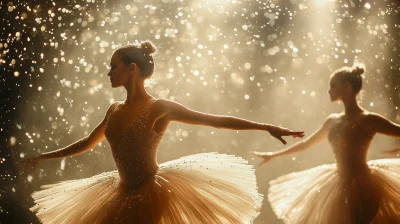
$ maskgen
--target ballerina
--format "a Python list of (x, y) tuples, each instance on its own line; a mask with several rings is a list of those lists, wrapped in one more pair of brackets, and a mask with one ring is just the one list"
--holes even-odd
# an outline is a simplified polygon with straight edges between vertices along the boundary
[(108, 74), (113, 88), (124, 86), (128, 95), (124, 102), (115, 102), (109, 108), (102, 122), (86, 137), (64, 148), (22, 160), (21, 165), (25, 167), (33, 167), (38, 160), (58, 158), (75, 155), (95, 147), (97, 143), (106, 138), (110, 144), (117, 170), (100, 174), (89, 178), (62, 182), (45, 186), (43, 190), (32, 193), (36, 204), (32, 209), (43, 223), (166, 223), (170, 224), (181, 223), (249, 223), (258, 215), (263, 196), (257, 192), (254, 169), (242, 158), (229, 155), (213, 153), (202, 153), (176, 159), (159, 165), (156, 158), (158, 145), (169, 123), (175, 121), (196, 125), (203, 125), (219, 128), (242, 130), (264, 130), (284, 143), (282, 136), (303, 137), (303, 132), (295, 132), (288, 129), (229, 116), (218, 116), (195, 111), (173, 101), (155, 98), (145, 91), (144, 81), (152, 75), (154, 70), (154, 63), (152, 55), (156, 50), (155, 46), (147, 41), (137, 45), (127, 45), (116, 50), (111, 59), (111, 69)]
[[(345, 109), (343, 113), (329, 115), (321, 128), (307, 138), (285, 149), (275, 152), (252, 152), (263, 159), (262, 164), (267, 162), (274, 158), (303, 151), (326, 139), (331, 143), (336, 160), (336, 164), (323, 165), (311, 169), (282, 176), (270, 182), (268, 198), (276, 215), (286, 223), (306, 224), (326, 224), (330, 223), (353, 224), (375, 224), (400, 223), (400, 159), (386, 159), (366, 161), (367, 152), (370, 144), (375, 134), (379, 133), (391, 136), (400, 137), (400, 126), (375, 113), (367, 111), (358, 104), (356, 97), (362, 86), (362, 75), (364, 71), (364, 66), (360, 64), (352, 67), (343, 67), (335, 71), (331, 76), (329, 93), (332, 101), (342, 101)], [(397, 151), (393, 150), (386, 153), (394, 153)]]

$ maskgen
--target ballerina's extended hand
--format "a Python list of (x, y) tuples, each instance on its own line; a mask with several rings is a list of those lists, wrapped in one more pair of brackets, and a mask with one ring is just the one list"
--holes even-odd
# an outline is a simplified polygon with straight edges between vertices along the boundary
[(273, 127), (268, 130), (268, 131), (271, 135), (279, 140), (284, 144), (286, 144), (286, 141), (281, 137), (284, 136), (291, 136), (295, 138), (300, 138), (304, 137), (304, 133), (302, 130), (301, 132), (293, 131), (289, 129), (276, 126)]
[[(268, 131), (271, 135), (279, 140), (284, 144), (286, 144), (286, 141), (281, 137), (284, 136), (291, 136), (295, 138), (300, 138), (304, 137), (304, 132), (299, 132), (293, 131), (289, 129), (276, 126), (274, 127), (269, 129)], [(263, 159), (263, 161), (257, 165), (259, 166), (263, 165), (263, 164), (268, 162), (276, 156), (277, 155), (273, 152), (251, 152), (251, 154), (252, 154), (259, 157)]]

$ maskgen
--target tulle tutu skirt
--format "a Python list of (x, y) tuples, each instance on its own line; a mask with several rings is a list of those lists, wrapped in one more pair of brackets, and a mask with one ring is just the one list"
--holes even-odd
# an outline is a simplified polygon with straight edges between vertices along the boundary
[(254, 169), (244, 159), (230, 155), (211, 153), (203, 153), (184, 157), (161, 164), (157, 173), (137, 189), (131, 190), (122, 184), (117, 171), (103, 173), (89, 178), (62, 182), (55, 184), (43, 186), (44, 190), (32, 193), (36, 204), (32, 209), (43, 223), (86, 223), (164, 223), (168, 224), (191, 223), (251, 223), (258, 214), (262, 203), (263, 197), (257, 190), (255, 175)]
[(361, 174), (354, 179), (348, 180), (339, 175), (336, 164), (323, 165), (311, 169), (282, 176), (270, 182), (270, 188), (268, 194), (268, 199), (276, 215), (287, 224), (343, 224), (354, 223), (354, 215), (372, 215), (373, 219), (373, 224), (395, 224), (400, 223), (400, 159), (382, 159), (368, 162), (368, 174)]

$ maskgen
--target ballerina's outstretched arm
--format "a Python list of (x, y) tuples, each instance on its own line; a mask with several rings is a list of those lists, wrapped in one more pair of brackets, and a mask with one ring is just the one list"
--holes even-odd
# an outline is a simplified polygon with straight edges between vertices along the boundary
[(281, 156), (295, 153), (299, 152), (304, 151), (319, 143), (327, 138), (329, 131), (329, 127), (332, 121), (337, 115), (330, 115), (325, 121), (323, 125), (316, 131), (305, 139), (290, 146), (282, 150), (275, 152), (252, 152), (252, 154), (257, 156), (263, 159), (262, 163), (257, 164), (260, 166), (274, 158), (277, 157)]
[(209, 114), (196, 111), (190, 109), (180, 104), (173, 101), (165, 100), (159, 100), (158, 106), (158, 110), (165, 112), (161, 114), (157, 120), (163, 120), (165, 124), (173, 121), (183, 122), (188, 124), (209, 126), (217, 128), (231, 129), (238, 130), (262, 130), (267, 131), (274, 137), (280, 140), (284, 145), (287, 142), (281, 136), (303, 137), (305, 132), (299, 132), (276, 126), (269, 124), (256, 122), (252, 121), (231, 116), (217, 115)]
[[(400, 125), (393, 122), (380, 115), (375, 113), (370, 113), (372, 114), (368, 117), (370, 118), (370, 122), (373, 126), (374, 130), (375, 133), (379, 133), (390, 136), (396, 137), (400, 137)], [(400, 148), (393, 148), (395, 149), (385, 150), (381, 152), (384, 154), (392, 155), (400, 152)]]
[(117, 104), (112, 104), (109, 108), (104, 118), (93, 130), (89, 135), (79, 140), (72, 144), (58, 150), (53, 151), (40, 154), (39, 156), (35, 156), (26, 158), (16, 163), (25, 169), (32, 169), (39, 160), (45, 159), (49, 159), (65, 157), (79, 154), (84, 152), (94, 147), (101, 141), (105, 138), (104, 132), (107, 120), (109, 115), (113, 109)]
[(376, 133), (380, 133), (386, 135), (396, 137), (400, 137), (400, 125), (393, 122), (380, 115), (375, 113), (371, 113), (370, 118), (371, 119), (370, 122), (373, 126)]

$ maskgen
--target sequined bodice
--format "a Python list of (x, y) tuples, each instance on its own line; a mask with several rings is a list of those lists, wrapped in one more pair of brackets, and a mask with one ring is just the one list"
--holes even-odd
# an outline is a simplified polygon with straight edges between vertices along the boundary
[(360, 120), (354, 121), (349, 122), (340, 118), (336, 118), (331, 124), (329, 132), (328, 139), (333, 149), (335, 155), (338, 171), (343, 174), (347, 176), (351, 176), (359, 174), (368, 171), (367, 159), (367, 155), (368, 149), (373, 137), (373, 135), (366, 130), (365, 126), (369, 125), (364, 122)]
[[(149, 122), (149, 109), (156, 99), (152, 99), (149, 104), (144, 107), (140, 113), (128, 126), (125, 130), (119, 130), (123, 131), (121, 139), (112, 139), (108, 122), (105, 131), (105, 135), (111, 146), (113, 156), (122, 182), (123, 182), (129, 185), (139, 185), (157, 172), (158, 168), (156, 154), (157, 156), (157, 149), (162, 136), (155, 132), (152, 128)], [(113, 116), (112, 112), (110, 116)]]

